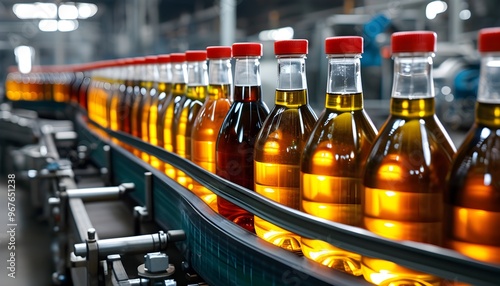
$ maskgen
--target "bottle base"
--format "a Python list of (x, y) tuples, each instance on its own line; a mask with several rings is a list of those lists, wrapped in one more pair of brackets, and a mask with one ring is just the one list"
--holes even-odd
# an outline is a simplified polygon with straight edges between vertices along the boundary
[(420, 272), (400, 266), (392, 262), (373, 258), (363, 257), (362, 260), (361, 270), (365, 280), (376, 285), (385, 286), (442, 286), (442, 279), (432, 275)]
[(324, 241), (311, 239), (301, 238), (301, 248), (304, 255), (308, 258), (321, 264), (334, 269), (356, 276), (362, 275), (361, 266), (361, 255), (338, 248)]

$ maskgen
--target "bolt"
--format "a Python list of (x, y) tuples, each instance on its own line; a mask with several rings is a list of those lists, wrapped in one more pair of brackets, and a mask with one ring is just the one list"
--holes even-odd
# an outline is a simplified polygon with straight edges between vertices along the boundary
[(148, 254), (144, 256), (145, 262), (145, 267), (147, 272), (152, 273), (164, 272), (169, 266), (169, 257), (164, 253), (157, 252), (153, 253), (148, 253)]
[(95, 228), (89, 228), (88, 231), (88, 240), (95, 240), (95, 236), (96, 232)]

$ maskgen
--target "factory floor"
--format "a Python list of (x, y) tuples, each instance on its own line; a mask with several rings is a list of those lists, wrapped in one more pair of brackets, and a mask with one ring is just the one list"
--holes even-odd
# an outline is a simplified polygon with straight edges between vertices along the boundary
[[(46, 221), (39, 219), (38, 215), (33, 213), (33, 209), (30, 204), (30, 194), (26, 188), (21, 186), (18, 179), (15, 188), (15, 224), (15, 242), (10, 238), (12, 231), (12, 227), (8, 226), (9, 222), (8, 209), (8, 187), (7, 183), (8, 179), (7, 174), (0, 174), (0, 181), (0, 269), (0, 285), (9, 286), (22, 286), (35, 285), (40, 286), (53, 285), (51, 278), (52, 272), (54, 271), (50, 246), (51, 246), (51, 232)], [(15, 279), (8, 276), (11, 272), (8, 268), (10, 265), (9, 259), (12, 251), (9, 248), (9, 242), (11, 248), (15, 245)]]

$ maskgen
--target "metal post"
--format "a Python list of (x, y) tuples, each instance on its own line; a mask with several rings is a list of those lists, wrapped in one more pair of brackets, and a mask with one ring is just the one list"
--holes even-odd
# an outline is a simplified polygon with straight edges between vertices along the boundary
[(220, 0), (220, 27), (221, 39), (220, 43), (225, 46), (229, 46), (233, 44), (235, 40), (236, 20), (236, 0)]
[(449, 18), (449, 41), (454, 43), (458, 42), (460, 38), (460, 34), (463, 32), (462, 21), (459, 17), (459, 15), (463, 6), (463, 0), (450, 0), (449, 3), (449, 14), (448, 12)]

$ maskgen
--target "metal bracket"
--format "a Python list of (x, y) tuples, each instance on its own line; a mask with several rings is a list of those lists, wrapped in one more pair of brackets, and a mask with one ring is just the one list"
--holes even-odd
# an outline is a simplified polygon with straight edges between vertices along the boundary
[(108, 144), (103, 146), (104, 156), (104, 166), (100, 170), (101, 175), (105, 185), (110, 186), (113, 182), (113, 178), (112, 173), (113, 175), (112, 165), (111, 148)]
[[(119, 255), (124, 255), (142, 253), (160, 252), (166, 250), (168, 243), (180, 241), (185, 239), (185, 232), (182, 230), (171, 230), (166, 233), (162, 231), (152, 234), (137, 236), (97, 240), (96, 230), (93, 228), (88, 229), (88, 237), (85, 243), (74, 244), (74, 251), (71, 255), (72, 266), (81, 266), (85, 264), (87, 270), (87, 286), (95, 286), (99, 284), (99, 262), (107, 258), (114, 270), (115, 269), (113, 275), (118, 275), (114, 278), (124, 279), (125, 275), (124, 270), (120, 268), (116, 261)], [(82, 256), (86, 258), (84, 262)]]
[[(69, 203), (70, 199), (80, 199), (86, 201), (91, 201), (114, 200), (121, 198), (126, 192), (132, 191), (135, 187), (133, 183), (125, 183), (118, 186), (97, 188), (67, 189), (65, 185), (61, 183), (55, 197), (48, 198), (49, 211), (50, 209), (49, 217), (52, 221), (54, 230), (57, 234), (59, 262), (53, 275), (54, 284), (62, 284), (65, 279), (66, 266), (64, 262), (67, 258), (68, 252), (68, 239), (67, 234), (69, 215)], [(82, 262), (72, 258), (72, 262), (80, 263)], [(96, 239), (94, 230), (93, 239)]]
[(145, 194), (145, 206), (138, 206), (134, 207), (133, 216), (134, 214), (134, 234), (138, 236), (141, 232), (141, 226), (143, 222), (150, 222), (154, 220), (154, 213), (153, 190), (153, 176), (151, 172), (144, 172), (145, 180), (144, 190)]

